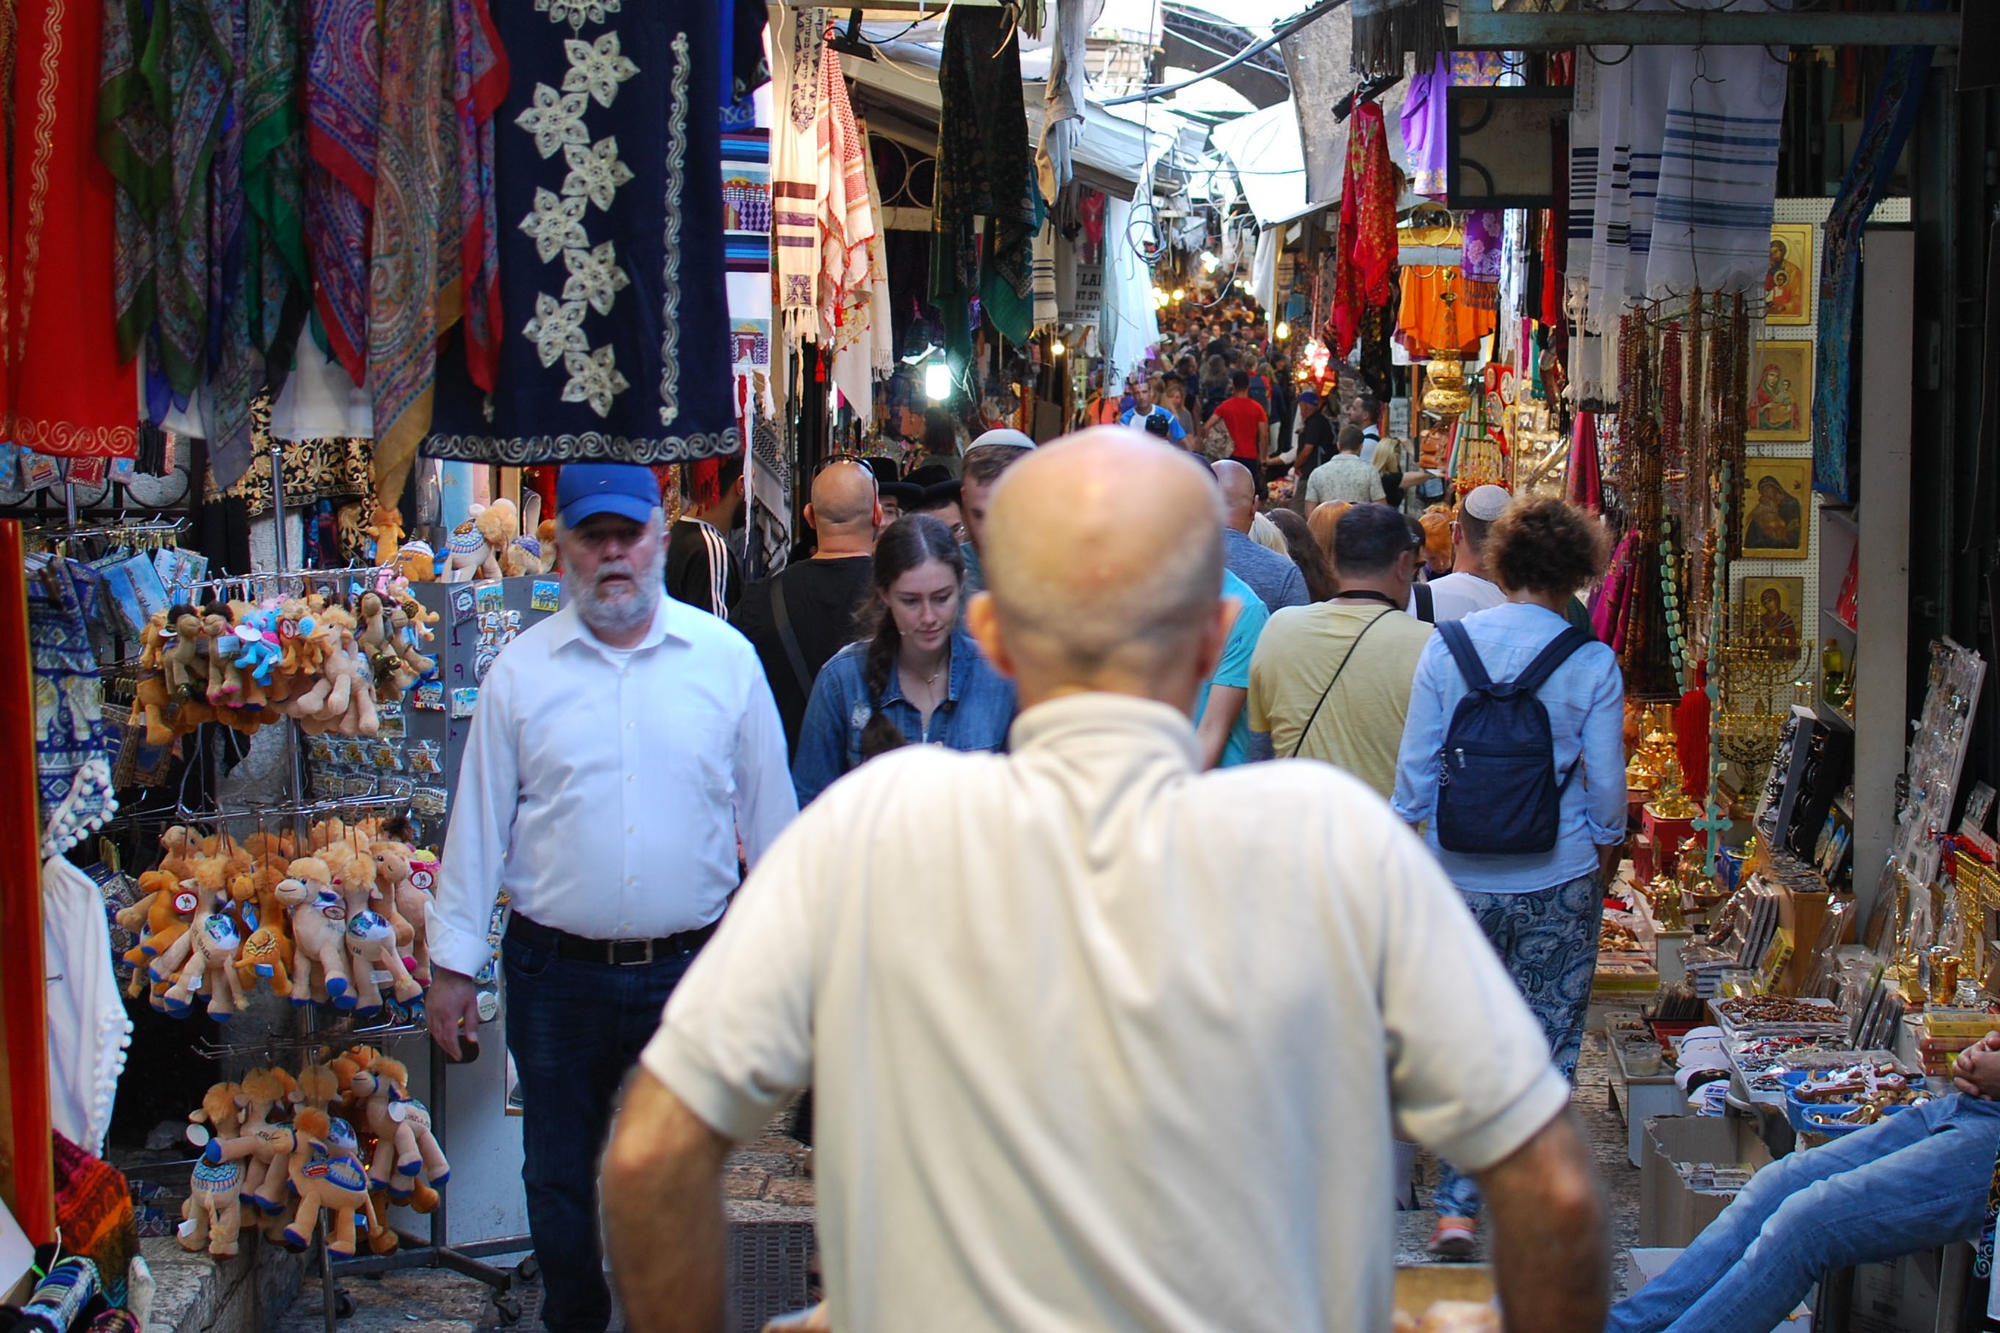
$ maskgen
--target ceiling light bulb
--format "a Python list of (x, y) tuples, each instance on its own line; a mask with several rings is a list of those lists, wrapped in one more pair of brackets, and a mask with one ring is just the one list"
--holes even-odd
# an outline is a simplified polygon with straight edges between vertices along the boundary
[(941, 360), (926, 364), (924, 376), (924, 385), (926, 397), (932, 401), (940, 401), (948, 397), (951, 389), (951, 376), (949, 364)]
[(1284, 321), (1280, 321), (1274, 330), (1276, 339), (1280, 341), (1288, 340), (1290, 331), (1289, 324)]
[(1065, 354), (1065, 345), (1060, 339), (1056, 339), (1051, 345), (1050, 349), (1053, 356), (1061, 356)]

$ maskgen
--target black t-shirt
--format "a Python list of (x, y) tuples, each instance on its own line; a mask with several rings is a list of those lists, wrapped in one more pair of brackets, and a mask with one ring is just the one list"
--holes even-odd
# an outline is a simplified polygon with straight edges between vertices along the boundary
[[(855, 637), (855, 613), (868, 594), (872, 570), (872, 557), (856, 557), (804, 561), (789, 566), (776, 577), (783, 582), (788, 619), (809, 673), (815, 677), (826, 661)], [(784, 726), (790, 751), (794, 752), (809, 696), (810, 680), (803, 689), (776, 627), (773, 608), (772, 579), (750, 585), (730, 620), (757, 650)]]
[[(1301, 456), (1297, 462), (1302, 475), (1309, 475), (1309, 470), (1328, 461), (1335, 453), (1335, 436), (1324, 410), (1313, 414), (1303, 422), (1300, 431)], [(1303, 455), (1306, 450), (1312, 451), (1309, 459)]]
[(675, 523), (670, 531), (665, 570), (666, 591), (678, 600), (725, 619), (742, 594), (742, 565), (727, 535), (705, 522), (685, 518)]

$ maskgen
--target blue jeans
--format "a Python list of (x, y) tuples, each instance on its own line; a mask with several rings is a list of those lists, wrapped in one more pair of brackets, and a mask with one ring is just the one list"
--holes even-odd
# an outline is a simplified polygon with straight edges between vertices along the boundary
[[(1544, 1030), (1555, 1066), (1565, 1079), (1573, 1079), (1587, 1015), (1598, 946), (1602, 908), (1599, 881), (1593, 873), (1544, 890), (1521, 894), (1462, 892), (1463, 899)], [(1477, 1218), (1481, 1203), (1477, 1183), (1441, 1160), (1439, 1181), (1433, 1193), (1433, 1208), (1442, 1217)]]
[(660, 957), (650, 964), (623, 966), (569, 960), (510, 931), (503, 943), (506, 1045), (516, 1064), (523, 1106), (524, 1180), (531, 1237), (544, 1282), (543, 1324), (554, 1333), (604, 1333), (611, 1314), (610, 1292), (603, 1276), (597, 1186), (600, 1160), (619, 1088), (660, 1023), (663, 1006), (695, 955), (694, 951)]
[(1983, 1224), (1996, 1150), (2000, 1148), (2000, 1103), (1951, 1094), (1819, 1147), (1798, 1151), (1758, 1172), (1740, 1195), (1661, 1276), (1613, 1309), (1606, 1333), (1770, 1333), (1828, 1272), (1974, 1238)]

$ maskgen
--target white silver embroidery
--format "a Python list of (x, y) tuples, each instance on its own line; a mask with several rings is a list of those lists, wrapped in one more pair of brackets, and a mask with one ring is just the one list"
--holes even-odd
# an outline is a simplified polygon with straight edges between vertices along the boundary
[(566, 249), (588, 247), (590, 240), (582, 222), (589, 202), (582, 196), (561, 197), (546, 188), (536, 188), (533, 211), (518, 224), (521, 230), (535, 240), (538, 257), (543, 263), (551, 262)]
[(566, 22), (578, 32), (586, 21), (603, 23), (609, 14), (620, 12), (622, 0), (535, 0), (535, 11), (548, 14), (552, 22)]
[(586, 92), (602, 107), (610, 107), (618, 92), (620, 83), (639, 74), (638, 66), (622, 54), (619, 34), (614, 31), (601, 35), (594, 44), (578, 39), (567, 39), (564, 44), (570, 67), (564, 78), (562, 87), (565, 92)]
[(561, 190), (565, 196), (583, 196), (603, 211), (610, 208), (618, 188), (634, 179), (634, 174), (618, 156), (616, 136), (608, 136), (587, 147), (572, 144), (565, 147), (566, 162), (570, 168)]
[(533, 104), (516, 118), (516, 124), (533, 134), (540, 157), (547, 159), (568, 144), (588, 145), (591, 140), (582, 119), (590, 97), (582, 91), (562, 93), (546, 84), (538, 83), (532, 95)]
[(629, 278), (618, 261), (613, 242), (607, 241), (588, 251), (579, 248), (567, 250), (563, 255), (569, 274), (562, 293), (564, 302), (586, 302), (600, 314), (610, 315), (618, 291), (629, 285)]
[(601, 417), (609, 416), (614, 396), (631, 386), (616, 366), (613, 348), (607, 345), (588, 352), (573, 351), (565, 354), (564, 363), (570, 377), (561, 394), (564, 402), (585, 402)]
[(569, 352), (588, 352), (588, 341), (581, 328), (587, 305), (582, 300), (559, 302), (553, 297), (541, 292), (536, 298), (536, 314), (524, 325), (523, 333), (536, 347), (542, 366), (551, 368)]
[(671, 426), (678, 417), (679, 270), (680, 266), (681, 188), (687, 150), (687, 128), (689, 104), (689, 42), (685, 32), (676, 33), (671, 45), (675, 62), (670, 85), (669, 143), (663, 204), (664, 224), (660, 401), (659, 418), (662, 426)]

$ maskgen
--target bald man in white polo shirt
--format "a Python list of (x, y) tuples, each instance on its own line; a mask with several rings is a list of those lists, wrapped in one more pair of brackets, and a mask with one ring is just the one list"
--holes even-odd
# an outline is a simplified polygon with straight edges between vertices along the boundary
[[(1024, 706), (1004, 757), (912, 747), (881, 757), (834, 784), (773, 846), (675, 995), (628, 1091), (604, 1164), (606, 1223), (615, 1277), (634, 1333), (720, 1326), (726, 1250), (719, 1175), (730, 1146), (755, 1134), (795, 1087), (816, 1085), (818, 1225), (831, 1328), (859, 1333), (1008, 1330), (1384, 1330), (1392, 1322), (1392, 1126), (1474, 1170), (1488, 1199), (1499, 1285), (1511, 1329), (1600, 1328), (1608, 1289), (1608, 1246), (1595, 1176), (1541, 1031), (1436, 863), (1370, 788), (1327, 765), (1288, 760), (1202, 774), (1189, 710), (1223, 645), (1235, 607), (1221, 598), (1221, 516), (1213, 486), (1168, 445), (1109, 427), (1034, 452), (996, 485), (985, 535), (989, 587), (968, 618), (991, 661), (1015, 680)], [(1306, 812), (1289, 837), (1271, 840), (1252, 812), (1281, 806)]]

